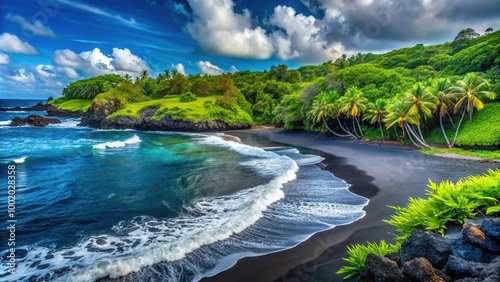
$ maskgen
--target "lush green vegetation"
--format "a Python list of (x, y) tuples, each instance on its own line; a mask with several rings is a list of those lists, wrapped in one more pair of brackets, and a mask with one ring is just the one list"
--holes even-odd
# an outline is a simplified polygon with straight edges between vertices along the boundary
[(122, 109), (107, 117), (112, 118), (118, 116), (128, 116), (138, 118), (140, 117), (140, 112), (149, 108), (157, 108), (153, 118), (158, 120), (163, 118), (167, 115), (170, 115), (173, 119), (186, 120), (195, 122), (197, 121), (222, 120), (229, 124), (251, 124), (251, 117), (245, 112), (238, 108), (235, 113), (229, 112), (225, 109), (215, 104), (216, 100), (215, 96), (203, 97), (198, 98), (194, 101), (188, 102), (183, 102), (178, 98), (159, 99), (136, 103), (129, 103)]
[(341, 268), (336, 274), (346, 274), (345, 279), (350, 278), (360, 273), (364, 268), (365, 261), (368, 254), (377, 254), (383, 256), (393, 253), (399, 250), (400, 245), (396, 244), (388, 244), (383, 240), (378, 243), (372, 243), (368, 242), (367, 245), (363, 245), (357, 244), (352, 246), (348, 246), (347, 249), (348, 257), (343, 259), (350, 264)]
[(81, 110), (82, 111), (86, 111), (90, 105), (90, 104), (92, 100), (90, 99), (68, 99), (63, 97), (50, 101), (49, 104), (54, 106), (60, 109), (65, 110), (71, 111), (73, 112)]
[(79, 80), (75, 82), (70, 83), (67, 87), (63, 89), (63, 97), (70, 99), (91, 99), (95, 98), (99, 94), (105, 92), (115, 87), (125, 80), (125, 79), (118, 75), (112, 74), (103, 75), (87, 79)]
[(426, 149), (421, 149), (421, 152), (431, 155), (447, 153), (460, 155), (467, 156), (477, 157), (485, 159), (496, 160), (500, 160), (500, 150), (491, 151), (481, 150), (472, 151), (470, 150), (465, 150), (458, 148), (440, 148), (432, 150)]
[(348, 248), (349, 257), (343, 259), (350, 264), (344, 267), (336, 273), (341, 274), (347, 274), (346, 278), (359, 274), (364, 268), (364, 263), (367, 255), (371, 253), (383, 256), (387, 254), (398, 250), (402, 242), (409, 238), (410, 234), (416, 230), (426, 230), (443, 235), (447, 226), (452, 223), (463, 224), (468, 218), (472, 218), (479, 213), (496, 216), (500, 216), (500, 170), (489, 170), (487, 174), (479, 176), (471, 176), (454, 183), (446, 181), (437, 184), (430, 181), (427, 199), (417, 198), (410, 198), (407, 207), (392, 207), (396, 212), (387, 223), (393, 225), (401, 234), (396, 240), (396, 244), (387, 244), (383, 241), (378, 244), (369, 242), (367, 246), (355, 245)]
[[(460, 133), (457, 137), (456, 144), (460, 146), (483, 146), (500, 145), (500, 102), (486, 103), (484, 110), (476, 112), (472, 120), (466, 119), (460, 129)], [(442, 134), (439, 133), (440, 129), (436, 129), (429, 132), (425, 138), (430, 142), (434, 143), (447, 144)], [(446, 136), (452, 136), (455, 132), (455, 127), (450, 123), (445, 126)]]
[[(329, 132), (339, 137), (401, 140), (405, 143), (412, 143), (419, 147), (432, 148), (433, 143), (445, 144), (449, 147), (471, 145), (491, 146), (500, 144), (500, 122), (494, 112), (498, 112), (498, 103), (491, 101), (500, 90), (500, 31), (479, 35), (471, 29), (464, 29), (453, 42), (430, 46), (418, 45), (393, 51), (383, 54), (359, 54), (348, 57), (344, 55), (338, 59), (315, 66), (305, 66), (292, 70), (282, 64), (263, 71), (243, 71), (215, 76), (183, 75), (169, 69), (153, 78), (145, 70), (136, 78), (105, 75), (72, 83), (62, 91), (66, 98), (87, 98), (99, 103), (114, 99), (122, 105), (139, 102), (178, 98), (189, 105), (197, 99), (205, 97), (217, 97), (213, 103), (195, 109), (203, 111), (198, 115), (170, 110), (177, 117), (207, 117), (205, 111), (210, 110), (212, 114), (223, 119), (234, 119), (233, 115), (246, 112), (244, 120), (259, 124), (275, 124), (291, 130), (304, 130), (320, 132)], [(136, 110), (130, 110), (129, 115), (137, 116)], [(119, 88), (128, 85), (123, 94)]]

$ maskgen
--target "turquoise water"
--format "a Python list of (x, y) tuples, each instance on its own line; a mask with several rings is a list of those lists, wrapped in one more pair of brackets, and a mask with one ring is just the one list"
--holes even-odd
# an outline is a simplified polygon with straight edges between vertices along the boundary
[[(257, 148), (226, 140), (215, 135), (98, 130), (76, 126), (80, 120), (63, 118), (63, 123), (42, 128), (28, 127), (9, 127), (7, 122), (15, 116), (26, 116), (32, 113), (16, 112), (0, 112), (0, 181), (7, 181), (6, 165), (16, 165), (16, 252), (18, 256), (16, 273), (8, 276), (5, 260), (0, 267), (0, 281), (55, 280), (88, 281), (109, 277), (124, 281), (195, 281), (228, 268), (242, 257), (263, 254), (292, 247), (303, 241), (316, 232), (351, 222), (364, 216), (362, 209), (367, 203), (366, 199), (350, 193), (345, 182), (314, 165), (321, 161), (321, 157), (300, 154), (296, 149), (283, 147)], [(7, 192), (5, 188), (0, 193), (0, 199), (7, 199)], [(5, 255), (8, 247), (2, 242), (2, 251)], [(2, 201), (1, 209), (7, 210), (6, 201)]]

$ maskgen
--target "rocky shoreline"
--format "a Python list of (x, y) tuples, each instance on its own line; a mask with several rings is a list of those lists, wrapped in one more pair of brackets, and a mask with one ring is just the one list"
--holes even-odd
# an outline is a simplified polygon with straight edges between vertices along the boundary
[(484, 281), (500, 281), (500, 218), (492, 218), (483, 220), (480, 225), (470, 221), (464, 224), (461, 231), (450, 231), (444, 237), (434, 233), (419, 231), (413, 232), (408, 240), (404, 242), (399, 252), (385, 257), (372, 254), (368, 255), (365, 262), (365, 269), (354, 281), (445, 281), (477, 282)]
[[(161, 119), (153, 119), (154, 114), (158, 108), (149, 108), (142, 111), (139, 118), (124, 116), (120, 116), (109, 118), (107, 117), (120, 109), (121, 105), (118, 103), (109, 102), (103, 105), (93, 103), (87, 112), (81, 111), (72, 111), (61, 109), (51, 105), (40, 102), (36, 106), (30, 107), (0, 108), (0, 111), (46, 111), (48, 117), (60, 117), (81, 118), (80, 126), (85, 126), (102, 129), (131, 129), (147, 131), (219, 131), (237, 129), (247, 129), (252, 126), (249, 124), (228, 124), (221, 120), (215, 120), (194, 122), (190, 121), (172, 119), (171, 115), (167, 115)], [(15, 126), (28, 125), (42, 126), (51, 123), (55, 123), (55, 119), (45, 118), (38, 116), (37, 118), (23, 119), (16, 117), (11, 124)]]
[(221, 120), (201, 121), (195, 122), (183, 120), (177, 120), (168, 115), (160, 119), (153, 119), (154, 115), (158, 108), (154, 107), (148, 108), (140, 112), (140, 117), (119, 116), (108, 118), (109, 115), (120, 109), (119, 103), (108, 103), (104, 105), (93, 103), (90, 107), (87, 112), (82, 115), (80, 126), (86, 126), (103, 129), (130, 129), (150, 131), (215, 131), (237, 129), (243, 129), (250, 128), (250, 124), (236, 124), (230, 125)]

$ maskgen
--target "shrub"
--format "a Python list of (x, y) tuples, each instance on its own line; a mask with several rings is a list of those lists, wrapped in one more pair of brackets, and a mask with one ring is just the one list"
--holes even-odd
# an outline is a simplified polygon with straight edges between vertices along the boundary
[(198, 99), (196, 95), (190, 92), (188, 92), (183, 94), (179, 97), (179, 101), (182, 102), (189, 102), (196, 101)]
[(425, 230), (444, 234), (447, 224), (455, 222), (461, 224), (478, 213), (497, 216), (500, 214), (500, 169), (490, 170), (484, 175), (467, 177), (455, 183), (444, 181), (439, 184), (429, 182), (428, 199), (410, 198), (407, 207), (391, 207), (396, 211), (396, 215), (391, 216), (390, 220), (384, 221), (396, 227), (403, 235), (397, 238), (397, 244), (391, 245), (382, 240), (379, 244), (369, 243), (365, 246), (359, 244), (348, 247), (347, 252), (349, 256), (343, 259), (350, 264), (343, 267), (336, 274), (346, 274), (346, 279), (359, 274), (364, 268), (365, 261), (368, 254), (377, 254), (383, 256), (398, 250), (402, 242), (409, 238), (410, 234), (416, 230)]

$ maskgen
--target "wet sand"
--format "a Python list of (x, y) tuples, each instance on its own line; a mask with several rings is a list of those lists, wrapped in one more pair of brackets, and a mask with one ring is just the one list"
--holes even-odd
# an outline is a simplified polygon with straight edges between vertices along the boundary
[(500, 163), (481, 163), (477, 161), (462, 159), (454, 159), (425, 155), (413, 150), (398, 146), (357, 142), (335, 139), (304, 132), (296, 133), (273, 129), (262, 129), (258, 130), (238, 130), (225, 133), (237, 136), (246, 144), (260, 146), (271, 146), (270, 141), (297, 147), (301, 152), (324, 156), (323, 168), (330, 171), (336, 176), (351, 184), (350, 190), (371, 200), (365, 208), (366, 216), (351, 224), (336, 227), (316, 234), (294, 248), (266, 255), (241, 259), (230, 269), (201, 281), (342, 281), (343, 277), (334, 273), (345, 264), (342, 258), (346, 256), (346, 247), (356, 243), (377, 242), (383, 239), (393, 243), (395, 229), (382, 221), (390, 218), (394, 211), (387, 206), (406, 206), (408, 197), (424, 197), (429, 178), (436, 183), (445, 180), (455, 181), (470, 175), (486, 173), (489, 168), (500, 168)]

